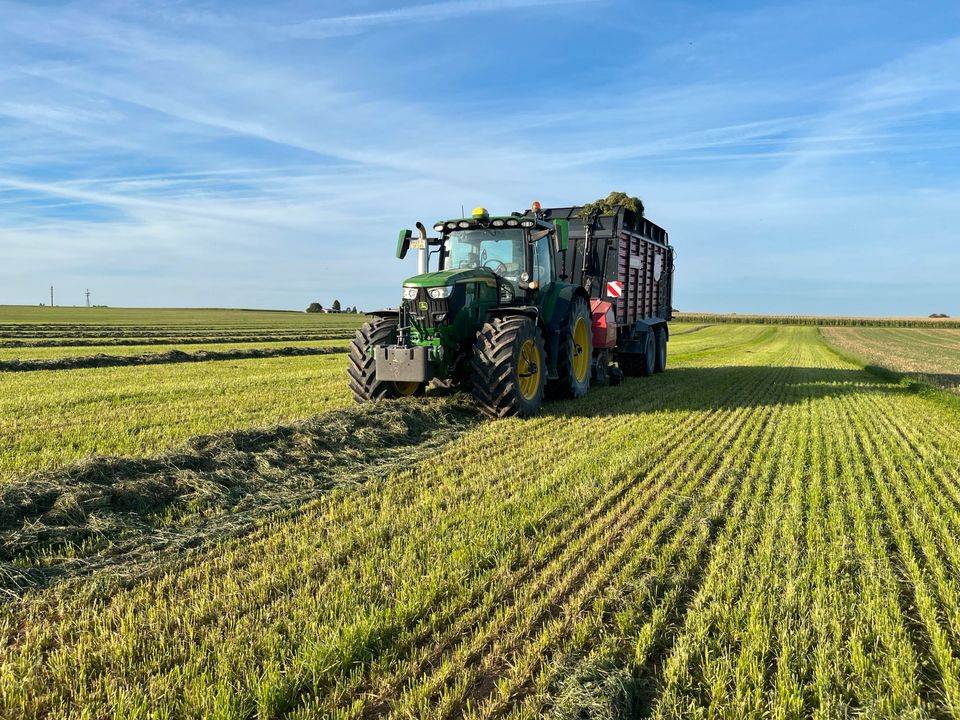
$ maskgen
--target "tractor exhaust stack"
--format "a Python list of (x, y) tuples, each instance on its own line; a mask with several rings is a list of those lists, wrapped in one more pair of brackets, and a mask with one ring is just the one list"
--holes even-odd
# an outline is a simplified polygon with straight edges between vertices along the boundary
[(418, 275), (429, 273), (429, 247), (426, 228), (422, 223), (418, 221), (416, 227), (419, 233), (418, 254)]

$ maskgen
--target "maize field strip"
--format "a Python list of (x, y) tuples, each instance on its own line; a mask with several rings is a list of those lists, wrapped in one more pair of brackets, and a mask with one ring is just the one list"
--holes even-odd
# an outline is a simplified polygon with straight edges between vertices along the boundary
[(346, 353), (350, 349), (346, 346), (308, 347), (281, 346), (276, 348), (250, 348), (216, 351), (200, 351), (188, 353), (178, 350), (173, 350), (163, 353), (116, 355), (97, 354), (84, 356), (49, 359), (19, 360), (0, 360), (0, 372), (18, 372), (138, 366), (143, 365), (156, 365), (191, 362), (213, 362), (218, 361), (325, 355)]

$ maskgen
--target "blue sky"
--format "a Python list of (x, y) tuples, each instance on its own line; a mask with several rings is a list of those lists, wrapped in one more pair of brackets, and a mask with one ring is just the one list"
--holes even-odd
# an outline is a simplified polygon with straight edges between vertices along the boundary
[(400, 281), (416, 267), (391, 256), (397, 230), (481, 205), (505, 214), (539, 199), (545, 206), (581, 203), (618, 189), (643, 197), (649, 217), (667, 228), (678, 251), (675, 307), (698, 311), (886, 315), (960, 314), (960, 3), (952, 2), (644, 3), (621, 0), (448, 0), (440, 2), (87, 2), (0, 2), (0, 303), (40, 303), (54, 283), (60, 304), (81, 304), (88, 286), (94, 302), (118, 306), (223, 306), (301, 308), (313, 300), (362, 306), (396, 305)]

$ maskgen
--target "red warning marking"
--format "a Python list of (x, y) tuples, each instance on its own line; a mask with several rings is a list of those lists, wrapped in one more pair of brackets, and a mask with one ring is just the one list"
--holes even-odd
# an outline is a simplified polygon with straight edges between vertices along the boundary
[(607, 294), (609, 297), (613, 297), (617, 298), (622, 297), (623, 291), (623, 283), (618, 281), (607, 282)]

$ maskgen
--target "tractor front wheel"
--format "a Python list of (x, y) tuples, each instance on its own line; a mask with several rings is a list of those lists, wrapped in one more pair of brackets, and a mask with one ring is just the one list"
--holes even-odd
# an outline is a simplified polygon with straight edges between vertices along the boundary
[(483, 413), (490, 417), (501, 418), (514, 415), (525, 418), (535, 415), (542, 405), (546, 374), (546, 356), (543, 338), (534, 321), (526, 316), (510, 316), (502, 318), (492, 318), (485, 323), (476, 338), (472, 363), (472, 390), (476, 401)]
[(376, 376), (375, 363), (375, 347), (393, 344), (397, 339), (397, 322), (396, 318), (373, 318), (359, 328), (351, 345), (348, 357), (348, 366), (349, 386), (357, 402), (422, 395), (425, 383), (409, 382), (379, 381)]

